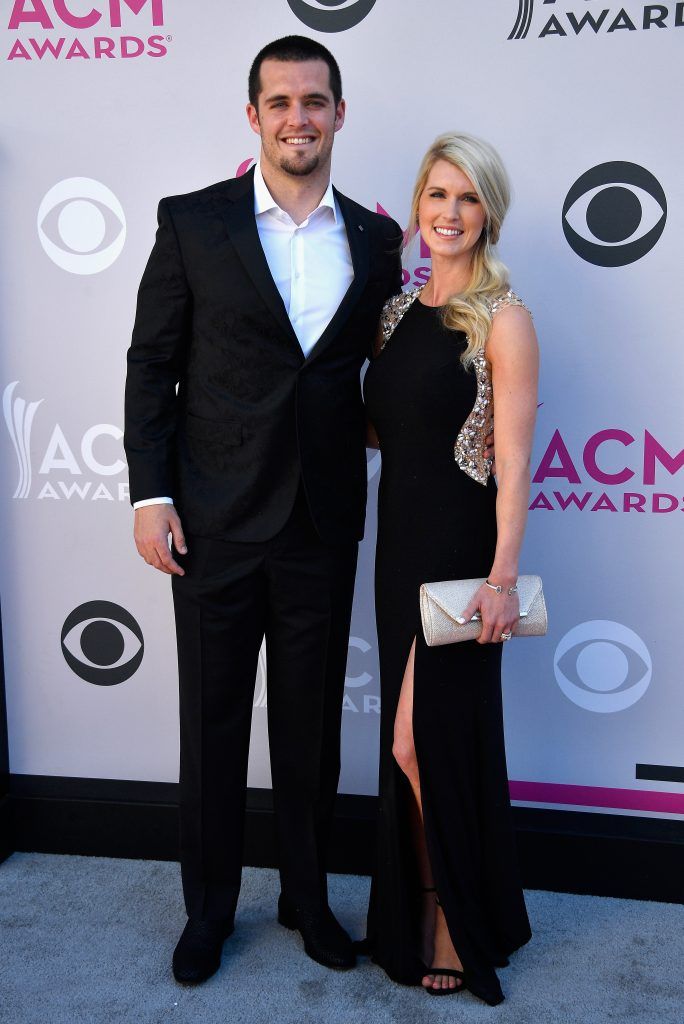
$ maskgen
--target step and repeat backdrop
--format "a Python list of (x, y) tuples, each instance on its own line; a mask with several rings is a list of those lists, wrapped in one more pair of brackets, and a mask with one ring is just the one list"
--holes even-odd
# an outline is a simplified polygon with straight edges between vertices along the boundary
[[(681, 311), (681, 239), (684, 234), (683, 150), (675, 99), (681, 91), (684, 3), (529, 0), (199, 0), (3, 0), (0, 46), (4, 124), (0, 154), (2, 281), (1, 306), (0, 545), (11, 771), (24, 774), (176, 781), (178, 766), (176, 663), (169, 580), (145, 565), (134, 550), (122, 437), (123, 384), (137, 285), (154, 238), (157, 200), (245, 172), (259, 152), (245, 115), (247, 70), (254, 55), (268, 40), (291, 33), (310, 34), (331, 48), (341, 64), (349, 115), (335, 142), (334, 179), (341, 191), (405, 224), (413, 179), (421, 156), (437, 133), (462, 129), (491, 140), (507, 163), (516, 193), (501, 245), (515, 288), (533, 309), (543, 357), (529, 524), (522, 569), (543, 575), (551, 617), (546, 639), (512, 641), (505, 656), (505, 709), (511, 792), (518, 803), (666, 817), (684, 816), (684, 693), (681, 664), (684, 479)], [(380, 455), (368, 453), (369, 521), (361, 553), (344, 704), (342, 792), (375, 793), (380, 691), (372, 598), (372, 565)], [(269, 787), (266, 722), (267, 666), (262, 655), (255, 687), (250, 785)], [(430, 254), (416, 242), (406, 255), (405, 285), (422, 283), (430, 273)]]

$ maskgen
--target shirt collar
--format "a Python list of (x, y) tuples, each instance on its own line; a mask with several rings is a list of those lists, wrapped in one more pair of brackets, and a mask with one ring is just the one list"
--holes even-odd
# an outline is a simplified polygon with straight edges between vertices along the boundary
[[(267, 186), (261, 169), (260, 162), (256, 163), (254, 175), (255, 214), (258, 215), (273, 210), (284, 213), (273, 198)], [(319, 204), (315, 211), (327, 207), (332, 211), (335, 223), (338, 223), (338, 210), (333, 191), (331, 180)]]

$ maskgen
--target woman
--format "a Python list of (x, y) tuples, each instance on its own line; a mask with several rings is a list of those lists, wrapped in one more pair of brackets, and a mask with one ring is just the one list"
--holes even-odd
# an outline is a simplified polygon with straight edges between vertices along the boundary
[[(514, 632), (519, 610), (515, 588), (529, 493), (529, 462), (536, 409), (537, 343), (529, 312), (510, 290), (507, 271), (494, 252), (509, 201), (508, 176), (491, 146), (465, 134), (446, 134), (437, 139), (424, 158), (414, 190), (410, 226), (417, 225), (432, 254), (432, 275), (425, 286), (390, 300), (383, 311), (381, 337), (363, 385), (372, 432), (382, 451), (376, 566), (376, 599), (382, 692), (379, 850), (371, 896), (368, 936), (374, 960), (396, 981), (422, 985), (430, 995), (450, 995), (466, 987), (493, 1006), (504, 998), (495, 971), (531, 934), (516, 868), (503, 735), (500, 669), (502, 644)], [(483, 622), (480, 640), (427, 648), (420, 625), (419, 587), (422, 582), (486, 576), (487, 580), (463, 614), (464, 622), (478, 610)], [(497, 489), (483, 450), (494, 407)]]

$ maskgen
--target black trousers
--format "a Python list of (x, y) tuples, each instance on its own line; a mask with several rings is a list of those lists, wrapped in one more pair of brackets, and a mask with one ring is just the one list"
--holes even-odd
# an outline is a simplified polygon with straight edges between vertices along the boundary
[(316, 534), (301, 487), (287, 525), (270, 541), (250, 543), (188, 536), (188, 555), (178, 557), (187, 575), (173, 577), (180, 685), (180, 780), (181, 868), (187, 915), (208, 920), (233, 917), (240, 888), (249, 741), (258, 655), (265, 634), (267, 649), (267, 692), (269, 745), (282, 891), (298, 906), (314, 910), (327, 904), (325, 858), (339, 773), (341, 714), (357, 553), (357, 544), (325, 545)]

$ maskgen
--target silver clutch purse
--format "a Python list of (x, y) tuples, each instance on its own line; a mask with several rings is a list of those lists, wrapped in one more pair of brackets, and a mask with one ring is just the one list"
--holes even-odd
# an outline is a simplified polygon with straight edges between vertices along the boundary
[[(484, 582), (484, 578), (425, 583), (420, 588), (420, 610), (425, 641), (428, 646), (436, 646), (478, 638), (483, 624), (478, 614), (461, 626), (457, 621), (478, 589)], [(517, 582), (520, 611), (520, 618), (513, 631), (513, 636), (541, 636), (547, 632), (547, 613), (541, 578), (535, 575), (524, 575), (519, 577)]]

